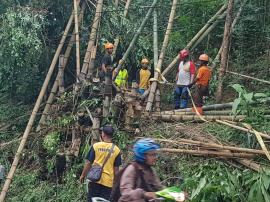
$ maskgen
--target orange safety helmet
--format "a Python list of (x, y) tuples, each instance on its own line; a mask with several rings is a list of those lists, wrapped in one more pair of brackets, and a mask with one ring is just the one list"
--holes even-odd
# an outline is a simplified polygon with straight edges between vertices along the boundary
[(105, 44), (105, 49), (109, 49), (114, 48), (114, 45), (113, 44), (108, 42), (108, 43)]
[(208, 63), (209, 59), (209, 56), (206, 54), (202, 54), (201, 56), (200, 54), (199, 60), (203, 61), (207, 61)]
[(148, 59), (144, 58), (143, 60), (142, 58), (141, 64), (149, 64), (149, 63)]
[(180, 60), (182, 60), (186, 58), (188, 55), (189, 57), (189, 51), (185, 49), (184, 49), (180, 51), (179, 56)]

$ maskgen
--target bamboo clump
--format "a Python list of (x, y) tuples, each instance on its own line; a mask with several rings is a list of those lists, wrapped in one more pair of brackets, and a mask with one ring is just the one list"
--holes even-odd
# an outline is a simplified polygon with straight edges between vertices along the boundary
[[(166, 50), (169, 42), (169, 37), (173, 26), (173, 22), (176, 11), (177, 4), (177, 0), (173, 0), (172, 5), (171, 11), (168, 22), (167, 28), (166, 30), (164, 39), (160, 53), (157, 65), (155, 68), (154, 79), (158, 80), (161, 70), (165, 55)], [(146, 107), (146, 111), (151, 111), (154, 98), (158, 83), (156, 82), (158, 81), (153, 81), (150, 87), (150, 91)]]
[(19, 161), (27, 140), (30, 132), (34, 123), (36, 116), (43, 98), (48, 86), (50, 80), (53, 73), (60, 54), (61, 52), (66, 39), (69, 31), (71, 27), (73, 19), (73, 15), (71, 15), (68, 22), (55, 54), (51, 64), (44, 82), (31, 115), (25, 130), (21, 141), (12, 164), (5, 182), (0, 196), (0, 202), (3, 202), (5, 198), (7, 193), (13, 177), (17, 168)]

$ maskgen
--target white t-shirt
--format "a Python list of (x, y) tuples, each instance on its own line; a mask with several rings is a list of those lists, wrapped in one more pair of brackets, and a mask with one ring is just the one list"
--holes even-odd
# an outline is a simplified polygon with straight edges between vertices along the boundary
[(194, 74), (194, 70), (191, 70), (191, 69), (193, 65), (190, 61), (185, 63), (185, 65), (183, 61), (181, 61), (178, 68), (178, 74), (177, 85), (181, 85), (185, 86), (190, 84), (191, 82), (191, 74)]

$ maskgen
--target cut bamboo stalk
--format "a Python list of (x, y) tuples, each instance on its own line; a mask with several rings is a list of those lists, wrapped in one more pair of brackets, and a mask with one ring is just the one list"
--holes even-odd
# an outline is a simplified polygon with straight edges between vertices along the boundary
[(261, 136), (261, 133), (252, 128), (249, 124), (245, 123), (242, 124), (247, 128), (247, 129), (252, 130), (256, 137), (261, 147), (269, 161), (270, 161), (270, 156), (269, 151), (268, 151), (266, 146), (265, 145), (263, 140)]
[(155, 98), (155, 110), (156, 112), (160, 112), (161, 110), (161, 96), (159, 88), (156, 89)]
[(108, 72), (107, 70), (105, 77), (105, 87), (104, 92), (103, 109), (103, 118), (107, 118), (109, 115), (110, 105), (112, 93), (112, 72)]
[[(42, 115), (38, 124), (36, 131), (39, 131), (40, 129), (41, 124), (44, 124), (46, 117), (49, 111), (51, 105), (53, 101), (54, 97), (57, 92), (58, 88), (58, 80), (59, 74), (58, 74), (51, 90), (50, 94), (43, 111), (42, 114)], [(66, 66), (73, 46), (75, 41), (75, 28), (67, 46), (64, 56), (65, 60), (64, 61), (63, 68), (64, 70)], [(81, 22), (83, 17), (84, 12), (86, 7), (86, 5), (85, 0), (82, 4), (82, 6), (79, 18), (79, 22)]]
[(79, 41), (80, 43), (79, 38), (79, 27), (78, 23), (79, 25), (78, 18), (78, 0), (74, 0), (74, 18), (75, 26), (74, 24), (75, 30), (76, 46), (76, 69), (77, 77), (77, 81), (79, 81), (78, 76), (79, 78), (80, 70), (80, 48)]
[(218, 77), (218, 84), (216, 92), (216, 99), (217, 103), (221, 102), (223, 89), (223, 82), (226, 69), (227, 70), (229, 54), (229, 47), (231, 36), (232, 31), (231, 31), (233, 19), (233, 14), (234, 0), (228, 0), (228, 3), (227, 12), (224, 30), (223, 40), (222, 45), (221, 60), (219, 72)]
[(160, 120), (169, 122), (176, 121), (195, 121), (199, 122), (204, 121), (200, 118), (202, 118), (208, 121), (222, 120), (226, 120), (239, 121), (245, 119), (245, 116), (242, 116), (242, 115), (234, 117), (235, 116), (203, 116), (199, 117), (198, 115), (157, 115), (153, 114), (152, 117), (156, 120)]
[(241, 152), (257, 154), (261, 154), (263, 155), (266, 153), (262, 150), (259, 150), (247, 148), (235, 147), (231, 146), (227, 146), (216, 144), (203, 142), (186, 139), (182, 138), (178, 138), (177, 140), (172, 140), (156, 138), (152, 138), (155, 140), (160, 142), (164, 142), (176, 144), (195, 145), (201, 147), (205, 147), (209, 149), (211, 148), (215, 149), (228, 150)]
[[(123, 61), (125, 62), (127, 59), (138, 38), (150, 17), (157, 2), (157, 0), (153, 0), (153, 2), (150, 7), (146, 15), (137, 31), (134, 36), (130, 44), (129, 45), (128, 49), (127, 49), (122, 58)], [(123, 64), (121, 63), (120, 62), (115, 70), (115, 74), (113, 78), (113, 82), (117, 76), (120, 69)]]
[(84, 59), (80, 76), (80, 79), (85, 80), (86, 76), (88, 72), (89, 63), (91, 58), (91, 54), (92, 48), (95, 44), (95, 43), (97, 36), (97, 32), (101, 19), (103, 4), (103, 0), (98, 0), (97, 3), (95, 16), (93, 22), (91, 31), (89, 41), (85, 55)]
[(157, 17), (157, 13), (156, 8), (153, 13), (153, 44), (154, 60), (154, 68), (156, 68), (158, 63), (158, 32)]
[[(168, 45), (169, 39), (170, 34), (173, 26), (173, 22), (176, 11), (177, 4), (177, 0), (173, 0), (172, 5), (171, 12), (170, 14), (168, 23), (164, 39), (160, 53), (158, 62), (156, 67), (155, 68), (154, 79), (158, 80), (161, 70), (165, 55), (166, 50)], [(148, 101), (146, 107), (146, 111), (150, 111), (152, 110), (152, 106), (154, 99), (154, 98), (158, 83), (155, 81), (153, 81), (150, 87), (150, 92), (148, 97)]]
[[(221, 15), (226, 10), (227, 4), (224, 4), (219, 11), (210, 19), (209, 20), (206, 24), (191, 40), (187, 45), (185, 48), (186, 49), (190, 49), (193, 45), (193, 49), (195, 47), (194, 44), (197, 40), (209, 27), (213, 27), (217, 25), (215, 23), (213, 26), (213, 24), (217, 19), (217, 17)], [(167, 74), (170, 73), (173, 68), (177, 63), (179, 59), (179, 58), (178, 54), (174, 59), (167, 67), (162, 73), (163, 76), (169, 75)]]
[(242, 153), (238, 153), (222, 152), (221, 152), (205, 150), (191, 150), (181, 149), (177, 149), (161, 148), (159, 151), (162, 153), (166, 152), (167, 153), (177, 153), (188, 154), (198, 156), (212, 156), (226, 158), (252, 158), (256, 155), (252, 154)]
[(60, 97), (64, 92), (65, 91), (64, 84), (64, 70), (63, 66), (64, 62), (64, 57), (65, 56), (61, 55), (59, 57), (59, 76), (56, 78), (58, 78), (59, 92)]
[(72, 24), (73, 19), (73, 15), (71, 15), (68, 22), (55, 54), (51, 64), (44, 82), (31, 115), (25, 130), (21, 141), (12, 164), (5, 182), (0, 196), (0, 202), (3, 202), (5, 198), (10, 185), (13, 177), (17, 168), (20, 158), (21, 155), (26, 143), (28, 137), (33, 125), (38, 111), (43, 98), (48, 86), (50, 80), (53, 73), (60, 54), (64, 44), (67, 36)]
[[(231, 123), (226, 122), (221, 120), (216, 120), (216, 122), (217, 122), (230, 127), (233, 128), (240, 130), (244, 132), (255, 134), (253, 130), (251, 130), (235, 125)], [(270, 139), (270, 135), (266, 134), (260, 132), (260, 136), (261, 136), (267, 139)]]

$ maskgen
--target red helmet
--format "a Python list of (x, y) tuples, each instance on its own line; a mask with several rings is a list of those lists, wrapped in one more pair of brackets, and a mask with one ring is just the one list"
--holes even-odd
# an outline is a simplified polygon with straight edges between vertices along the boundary
[(189, 57), (189, 51), (185, 49), (184, 49), (180, 51), (179, 56), (180, 60), (182, 60), (186, 58), (188, 55)]

